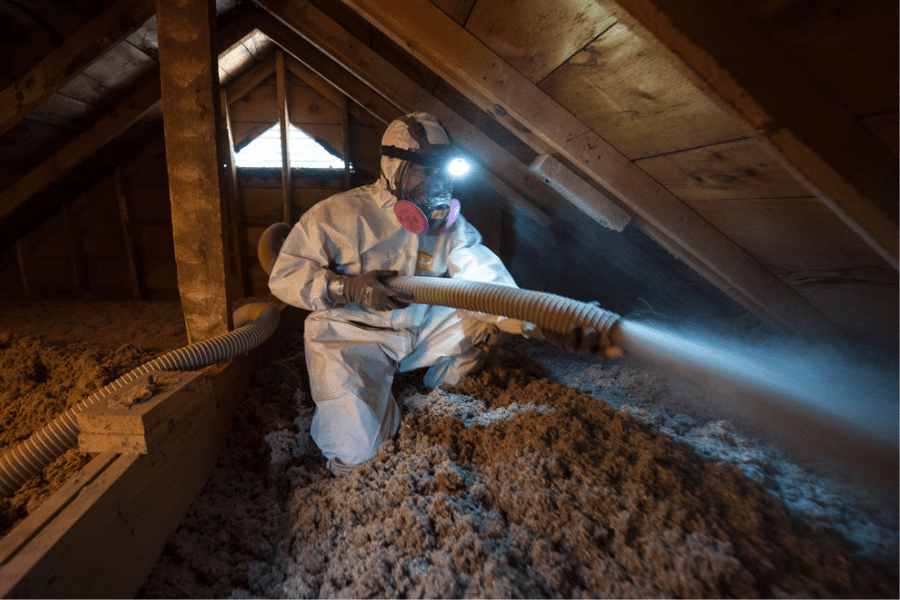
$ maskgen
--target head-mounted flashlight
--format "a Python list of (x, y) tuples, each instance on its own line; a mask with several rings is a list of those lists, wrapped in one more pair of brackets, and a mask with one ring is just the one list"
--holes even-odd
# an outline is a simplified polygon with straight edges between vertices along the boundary
[(448, 174), (455, 178), (463, 176), (470, 170), (470, 165), (463, 155), (454, 145), (436, 145), (420, 151), (413, 151), (391, 146), (381, 145), (381, 152), (383, 156), (407, 161), (427, 167), (443, 170)]

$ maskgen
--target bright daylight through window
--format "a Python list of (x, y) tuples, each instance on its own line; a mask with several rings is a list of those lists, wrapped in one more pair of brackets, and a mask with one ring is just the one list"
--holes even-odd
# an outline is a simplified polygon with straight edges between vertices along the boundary
[[(344, 169), (344, 163), (342, 159), (330, 153), (321, 145), (294, 125), (289, 125), (289, 160), (291, 168), (340, 169)], [(257, 137), (249, 144), (236, 153), (236, 166), (241, 167), (266, 167), (281, 168), (281, 156), (280, 125), (277, 123)]]

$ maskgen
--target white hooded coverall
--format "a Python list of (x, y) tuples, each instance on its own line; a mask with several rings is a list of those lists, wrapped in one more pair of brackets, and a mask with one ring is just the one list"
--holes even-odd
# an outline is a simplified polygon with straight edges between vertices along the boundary
[(499, 258), (482, 244), (481, 234), (461, 215), (442, 233), (417, 235), (403, 228), (393, 212), (397, 198), (388, 189), (388, 182), (396, 170), (396, 159), (382, 158), (385, 176), (373, 184), (341, 193), (320, 202), (303, 215), (285, 240), (270, 275), (269, 286), (273, 294), (288, 304), (312, 311), (305, 323), (305, 352), (316, 410), (311, 427), (311, 435), (327, 459), (335, 458), (355, 466), (373, 457), (380, 444), (397, 432), (401, 418), (391, 391), (394, 374), (429, 366), (424, 382), (430, 387), (458, 384), (465, 375), (478, 366), (481, 352), (478, 344), (486, 340), (493, 325), (502, 318), (437, 306), (415, 304), (395, 311), (375, 311), (353, 303), (334, 307), (327, 292), (330, 272), (352, 277), (373, 270), (395, 270), (401, 275), (447, 277), (512, 286), (517, 285)]

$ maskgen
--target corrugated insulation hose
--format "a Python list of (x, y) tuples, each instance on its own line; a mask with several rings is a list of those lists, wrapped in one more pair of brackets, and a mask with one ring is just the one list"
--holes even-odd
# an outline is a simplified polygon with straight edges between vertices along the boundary
[(77, 405), (62, 414), (17, 446), (0, 457), (0, 494), (4, 497), (10, 496), (29, 479), (40, 473), (48, 465), (77, 444), (79, 430), (76, 419), (77, 413), (140, 377), (154, 371), (195, 370), (243, 354), (260, 345), (272, 335), (278, 326), (280, 318), (279, 307), (266, 303), (252, 303), (239, 308), (234, 314), (235, 330), (219, 336), (169, 352), (131, 371), (102, 388)]

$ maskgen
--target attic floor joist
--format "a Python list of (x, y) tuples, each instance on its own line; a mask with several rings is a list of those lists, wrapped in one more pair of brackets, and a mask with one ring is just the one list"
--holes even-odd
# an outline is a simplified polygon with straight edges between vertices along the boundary
[[(511, 131), (540, 154), (560, 153), (610, 190), (637, 215), (646, 231), (718, 285), (722, 290), (752, 310), (791, 329), (818, 328), (826, 323), (819, 313), (800, 296), (649, 177), (430, 2), (419, 0), (412, 3), (351, 0), (348, 4), (484, 110), (493, 115)], [(371, 55), (359, 56), (361, 45), (339, 35), (334, 23), (309, 3), (263, 0), (258, 3), (361, 77), (383, 66)], [(433, 111), (474, 154), (487, 147), (485, 154), (494, 154), (496, 144), (476, 130), (471, 137), (457, 136), (452, 113), (446, 117), (428, 106), (434, 102), (421, 93), (410, 107)], [(520, 161), (511, 157), (505, 166), (513, 172), (523, 171)], [(395, 93), (396, 83), (389, 89), (378, 89), (386, 98)], [(410, 97), (397, 103), (405, 106)]]

